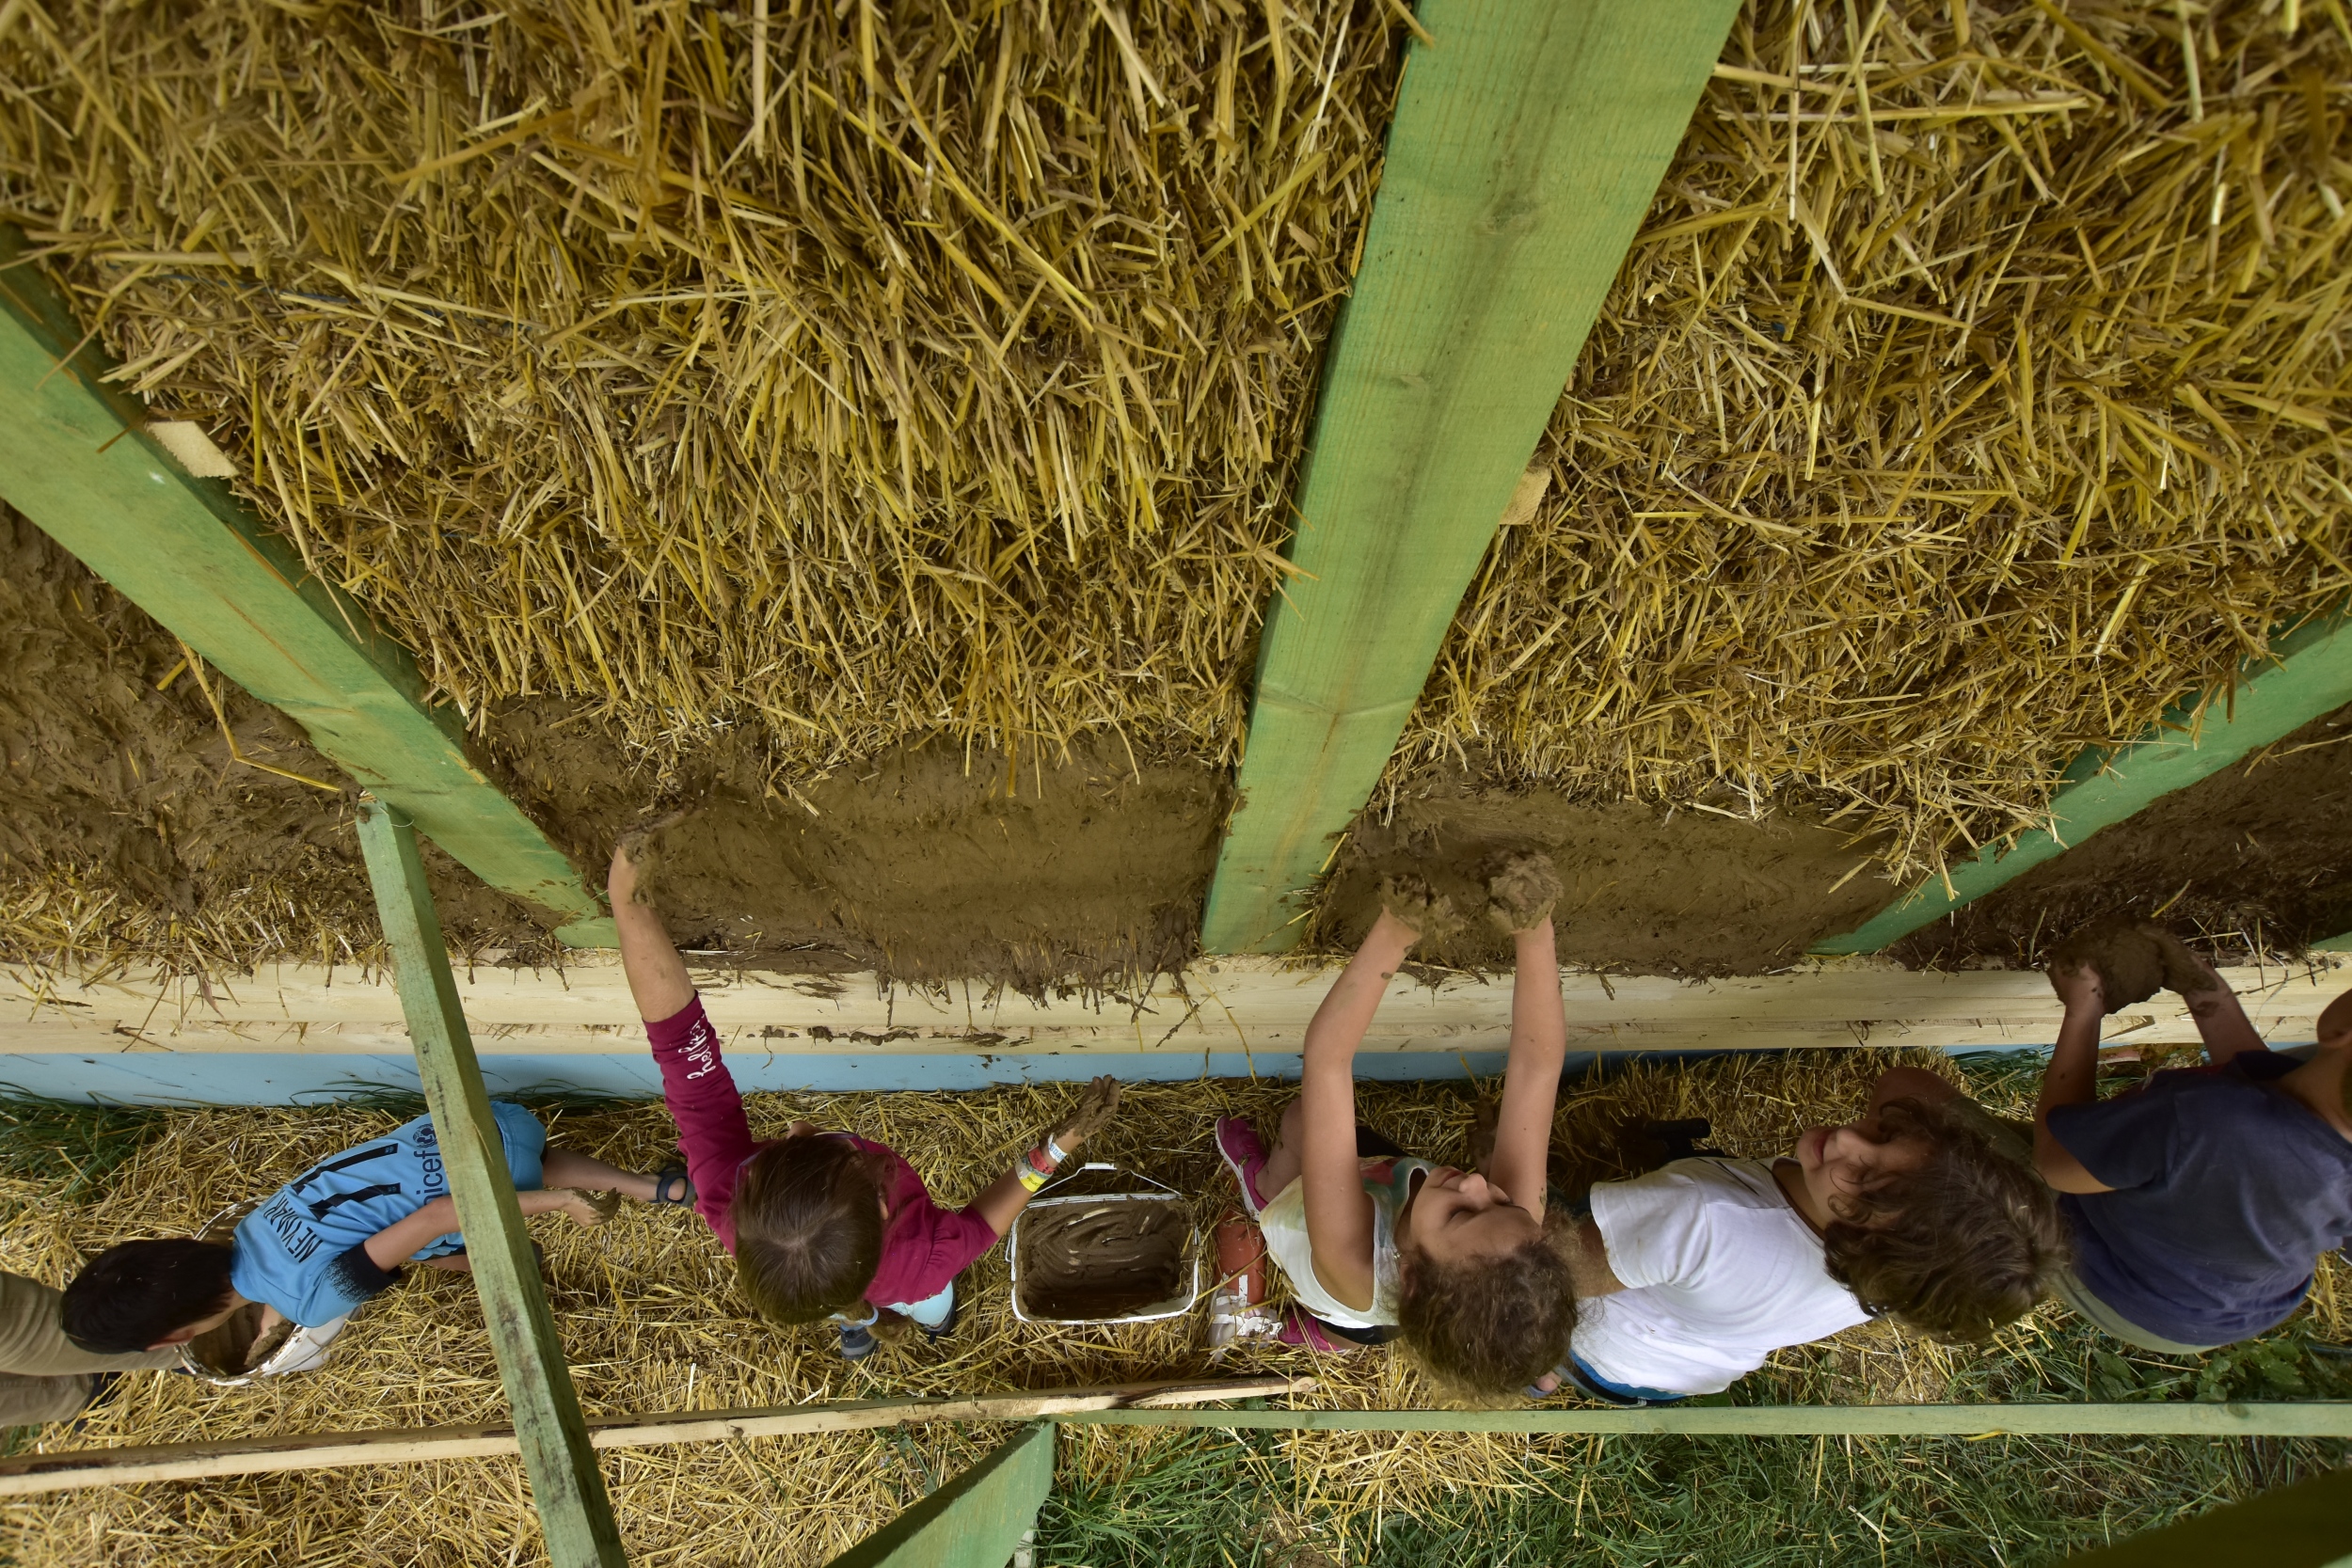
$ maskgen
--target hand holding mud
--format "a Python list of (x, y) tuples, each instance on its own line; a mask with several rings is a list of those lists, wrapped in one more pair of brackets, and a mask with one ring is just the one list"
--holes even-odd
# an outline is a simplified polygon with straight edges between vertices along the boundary
[(1065, 1153), (1074, 1153), (1085, 1142), (1107, 1125), (1116, 1112), (1121, 1093), (1121, 1085), (1114, 1077), (1104, 1075), (1094, 1078), (1081, 1093), (1077, 1106), (1049, 1132), (1050, 1141)]

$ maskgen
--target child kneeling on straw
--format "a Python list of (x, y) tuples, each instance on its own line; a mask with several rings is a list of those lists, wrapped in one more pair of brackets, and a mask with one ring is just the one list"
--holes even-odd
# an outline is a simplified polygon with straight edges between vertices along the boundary
[(1513, 934), (1517, 950), (1510, 1053), (1489, 1177), (1394, 1154), (1361, 1157), (1353, 1090), (1353, 1058), (1391, 979), (1425, 927), (1451, 914), (1416, 880), (1390, 884), (1379, 918), (1316, 1012), (1305, 1037), (1301, 1093), (1285, 1113), (1279, 1145), (1267, 1153), (1248, 1122), (1226, 1117), (1215, 1129), (1218, 1148), (1300, 1307), (1281, 1337), (1323, 1351), (1401, 1337), (1433, 1374), (1470, 1392), (1515, 1391), (1564, 1355), (1577, 1310), (1566, 1266), (1544, 1240), (1547, 1153), (1566, 1038), (1550, 914), (1560, 885), (1548, 861), (1518, 856), (1493, 880), (1491, 916)]
[[(122, 1243), (97, 1255), (64, 1291), (61, 1321), (66, 1337), (87, 1351), (119, 1353), (185, 1345), (221, 1325), (249, 1305), (260, 1304), (255, 1345), (276, 1346), (288, 1326), (305, 1336), (314, 1351), (285, 1370), (315, 1368), (350, 1312), (395, 1282), (411, 1259), (438, 1269), (468, 1273), (469, 1266), (433, 1120), (428, 1115), (321, 1161), (242, 1219), (227, 1243), (192, 1238)], [(682, 1173), (639, 1176), (571, 1151), (548, 1148), (546, 1130), (528, 1109), (500, 1101), (490, 1105), (523, 1214), (564, 1212), (583, 1227), (600, 1226), (625, 1197), (650, 1203), (685, 1185)]]
[[(2168, 930), (2145, 925), (2105, 933), (2107, 955), (2071, 953), (2089, 932), (2069, 941), (2049, 974), (2066, 1011), (2037, 1107), (2035, 1163), (2054, 1188), (2074, 1241), (2074, 1263), (2057, 1279), (2058, 1296), (2104, 1333), (2157, 1354), (2189, 1354), (2260, 1334), (2289, 1318), (2311, 1288), (2316, 1258), (2352, 1241), (2352, 990), (2335, 998), (2317, 1020), (2318, 1045), (2308, 1059), (2269, 1050), (2221, 977)], [(2155, 1072), (2142, 1085), (2103, 1101), (2097, 1100), (2097, 1057), (2103, 1015), (2153, 993), (2158, 978), (2182, 994), (2199, 1028), (2208, 1064)], [(2134, 986), (2122, 972), (2137, 968), (2145, 975)]]
[(1883, 1314), (1942, 1340), (1979, 1341), (2032, 1307), (2061, 1263), (2065, 1243), (2050, 1192), (2021, 1161), (2002, 1152), (1993, 1120), (1938, 1076), (1919, 1069), (1895, 1069), (1880, 1076), (1865, 1116), (1839, 1127), (1802, 1132), (1792, 1155), (1772, 1161), (1690, 1156), (1633, 1180), (1594, 1183), (1583, 1212), (1557, 1238), (1573, 1269), (1581, 1304), (1570, 1358), (1530, 1392), (1545, 1394), (1565, 1380), (1589, 1399), (1632, 1406), (1721, 1392), (1778, 1350), (1828, 1337)]
[(835, 1320), (844, 1358), (860, 1361), (875, 1349), (875, 1331), (902, 1334), (909, 1320), (933, 1339), (949, 1333), (956, 1320), (955, 1280), (964, 1268), (988, 1252), (1060, 1164), (1109, 1121), (1119, 1101), (1120, 1085), (1108, 1076), (1092, 1080), (1073, 1114), (962, 1211), (942, 1210), (908, 1162), (885, 1146), (796, 1120), (781, 1140), (755, 1143), (715, 1032), (658, 912), (640, 896), (632, 852), (641, 833), (616, 846), (608, 885), (627, 977), (647, 1031), (691, 1178), (695, 1206), (736, 1261), (739, 1284), (761, 1314), (784, 1325)]

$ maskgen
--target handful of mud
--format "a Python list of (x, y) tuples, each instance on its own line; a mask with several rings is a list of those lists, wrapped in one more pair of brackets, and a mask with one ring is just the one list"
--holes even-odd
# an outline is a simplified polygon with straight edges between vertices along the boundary
[(1032, 1206), (1021, 1215), (1014, 1260), (1016, 1303), (1023, 1317), (1035, 1321), (1097, 1322), (1186, 1305), (1186, 1266), (1195, 1237), (1189, 1214), (1183, 1203), (1147, 1196), (1111, 1196)]
[(296, 1325), (281, 1318), (265, 1335), (259, 1326), (265, 1308), (261, 1303), (247, 1302), (231, 1316), (186, 1345), (183, 1358), (201, 1373), (215, 1378), (237, 1378), (264, 1363), (291, 1338)]
[(2055, 974), (2088, 964), (2096, 969), (2103, 982), (2106, 1012), (2111, 1014), (2145, 1001), (2161, 990), (2170, 989), (2184, 995), (2210, 989), (2213, 983), (2176, 936), (2154, 924), (2111, 915), (2078, 929), (2052, 951), (2050, 967)]

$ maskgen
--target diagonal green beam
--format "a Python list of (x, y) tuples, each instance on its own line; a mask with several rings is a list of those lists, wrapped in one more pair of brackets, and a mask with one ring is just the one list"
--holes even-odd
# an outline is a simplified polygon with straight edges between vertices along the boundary
[(626, 1560), (597, 1461), (555, 1328), (448, 961), (447, 952), (411, 827), (378, 800), (360, 805), (359, 835), (419, 1069), (493, 1348), (506, 1390), (549, 1559), (556, 1568), (621, 1568)]
[(827, 1564), (825, 1568), (1003, 1568), (1033, 1526), (1053, 1484), (1056, 1431), (1051, 1421), (1031, 1424), (871, 1535)]
[(103, 378), (111, 367), (26, 258), (22, 231), (0, 225), (0, 494), (91, 569), (251, 693), (294, 719), (314, 745), (365, 788), (398, 807), (443, 849), (492, 887), (544, 911), (573, 945), (614, 945), (612, 923), (569, 860), (466, 755), (461, 729), (448, 710), (425, 705), (425, 684), (409, 653), (376, 630), (362, 609), (306, 569), (294, 551), (256, 519), (222, 481), (188, 475), (146, 434), (144, 410)]
[(1943, 877), (1931, 879), (1855, 930), (1815, 942), (1810, 951), (1821, 955), (1872, 953), (1991, 892), (2169, 794), (2196, 784), (2352, 700), (2352, 619), (2334, 613), (2312, 618), (2272, 644), (2268, 660), (2249, 662), (2228, 697), (2200, 693), (2176, 705), (2144, 737), (2124, 747), (2089, 749), (2065, 771), (2066, 784), (2051, 802), (2052, 829), (2026, 832), (2006, 850), (1990, 845)]
[(1410, 47), (1356, 287), (1336, 328), (1296, 500), (1292, 577), (1268, 612), (1235, 807), (1209, 895), (1201, 941), (1210, 953), (1279, 949), (1295, 942), (1303, 893), (1376, 784), (1423, 687), (1461, 599), (1526, 469), (1724, 44), (1737, 0), (1422, 0), (1416, 14), (1436, 43)]

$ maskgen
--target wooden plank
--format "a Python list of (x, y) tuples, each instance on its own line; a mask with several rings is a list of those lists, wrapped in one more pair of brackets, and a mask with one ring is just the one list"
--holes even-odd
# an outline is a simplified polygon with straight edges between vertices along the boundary
[(2236, 1503), (2218, 1507), (2184, 1521), (2130, 1537), (2123, 1542), (2073, 1555), (2062, 1560), (2068, 1568), (2221, 1568), (2232, 1563), (2265, 1568), (2352, 1568), (2352, 1471), (2340, 1469)]
[(471, 1272), (516, 1423), (549, 1557), (557, 1568), (617, 1568), (627, 1560), (548, 1306), (462, 1012), (412, 828), (385, 804), (369, 798), (360, 805), (359, 834), (449, 1184), (467, 1240)]
[(875, 1533), (834, 1560), (828, 1568), (1005, 1568), (1025, 1532), (1032, 1530), (1038, 1513), (1052, 1487), (1055, 1451), (1054, 1424), (1040, 1422), (1027, 1426), (976, 1465), (963, 1471)]
[[(850, 1402), (604, 1418), (587, 1423), (592, 1446), (600, 1450), (813, 1434), (946, 1421), (1021, 1421), (1113, 1408), (1166, 1408), (1210, 1402), (1304, 1394), (1315, 1387), (1312, 1378), (1264, 1377), (1229, 1380), (1159, 1380), (1104, 1386), (966, 1397)], [(520, 1450), (513, 1426), (481, 1425), (315, 1433), (28, 1454), (0, 1460), (0, 1497), (87, 1487), (390, 1464), (516, 1455)]]
[(2307, 1402), (1794, 1406), (1666, 1406), (1647, 1409), (1337, 1410), (1099, 1411), (1061, 1418), (1070, 1423), (1332, 1432), (1452, 1432), (1594, 1434), (1824, 1435), (1962, 1436), (2125, 1434), (2208, 1436), (2352, 1437), (2352, 1401)]
[(2337, 614), (2313, 618), (2272, 644), (2273, 659), (2246, 665), (2232, 693), (2199, 693), (2176, 705), (2150, 733), (2130, 746), (2086, 751), (2065, 772), (2066, 784), (2050, 804), (2051, 828), (2021, 833), (2009, 848), (1990, 845), (1942, 878), (1931, 879), (1854, 931), (1821, 940), (1811, 950), (1820, 955), (1872, 953), (1993, 891), (2167, 795), (2200, 782), (2352, 700), (2352, 619)]
[(1270, 951), (1291, 945), (1305, 889), (1375, 785), (1422, 689), (1460, 600), (1514, 495), (1721, 51), (1735, 0), (1649, 0), (1643, 5), (1562, 4), (1557, 0), (1422, 0), (1416, 15), (1436, 44), (1411, 46), (1354, 291), (1335, 330), (1295, 507), (1291, 575), (1268, 612), (1235, 809), (1209, 895), (1202, 942), (1210, 952)]
[(221, 480), (189, 475), (148, 431), (143, 408), (104, 377), (112, 367), (24, 255), (22, 231), (0, 225), (0, 494), (100, 576), (250, 692), (294, 718), (315, 746), (365, 787), (405, 812), (441, 847), (493, 887), (545, 911), (563, 940), (578, 945), (612, 945), (611, 922), (570, 862), (468, 758), (453, 710), (424, 705), (425, 683), (410, 655), (377, 630), (358, 606), (310, 571), (284, 540), (259, 522)]
[[(732, 1051), (800, 1055), (1115, 1053), (1295, 1053), (1331, 977), (1327, 967), (1285, 968), (1279, 959), (1229, 958), (1161, 978), (1119, 1007), (1092, 1006), (1086, 998), (883, 990), (871, 976), (797, 977), (697, 968), (693, 978)], [(1692, 981), (1659, 976), (1565, 975), (1562, 985), (1574, 1049), (1613, 1051), (1868, 1045), (2004, 1046), (2049, 1044), (2063, 1010), (2037, 972), (1906, 973), (1875, 958), (1818, 960), (1788, 974)], [(358, 969), (284, 964), (207, 986), (151, 970), (79, 981), (27, 966), (0, 966), (0, 1052), (402, 1052), (408, 1046), (396, 988)], [(644, 1033), (619, 965), (599, 953), (567, 963), (563, 972), (479, 967), (455, 974), (457, 992), (477, 1043), (503, 1053), (643, 1055)], [(1507, 1048), (1510, 983), (1457, 974), (1432, 984), (1396, 976), (1364, 1050), (1370, 1053), (1478, 1053)], [(2286, 1044), (2312, 1040), (2318, 1013), (2352, 978), (2352, 960), (2323, 956), (2294, 969), (2237, 967), (2222, 972), (2265, 1037)], [(2182, 1044), (2198, 1037), (2179, 998), (2164, 992), (2106, 1021), (2108, 1038)]]

